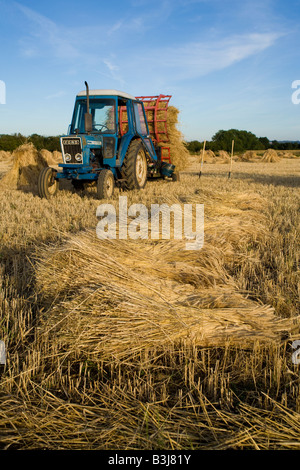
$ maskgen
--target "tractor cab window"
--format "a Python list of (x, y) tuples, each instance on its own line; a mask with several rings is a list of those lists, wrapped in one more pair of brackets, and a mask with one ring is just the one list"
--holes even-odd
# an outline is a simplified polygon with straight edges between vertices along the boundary
[[(92, 116), (93, 129), (92, 132), (95, 133), (115, 133), (116, 124), (116, 120), (115, 101), (112, 99), (90, 99), (90, 108), (89, 110)], [(85, 133), (84, 116), (86, 112), (86, 100), (78, 100), (76, 104), (75, 110), (71, 126), (71, 133)]]
[(144, 114), (142, 104), (140, 103), (134, 103), (134, 110), (136, 126), (136, 129), (139, 134), (144, 136), (147, 135), (147, 128)]

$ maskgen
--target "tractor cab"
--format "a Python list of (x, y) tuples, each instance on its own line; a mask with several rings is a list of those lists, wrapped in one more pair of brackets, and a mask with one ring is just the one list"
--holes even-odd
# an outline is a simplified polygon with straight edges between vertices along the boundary
[[(92, 118), (92, 127), (91, 131), (93, 134), (106, 133), (116, 133), (116, 101), (114, 98), (94, 97), (89, 101), (89, 112)], [(85, 134), (85, 120), (84, 118), (87, 112), (87, 106), (86, 99), (76, 99), (74, 112), (69, 133), (72, 134)]]
[[(157, 98), (153, 118), (145, 111), (152, 113), (153, 97), (136, 97), (120, 91), (103, 89), (89, 90), (88, 85), (85, 81), (86, 90), (79, 92), (76, 97), (71, 123), (67, 135), (61, 136), (60, 140), (63, 162), (58, 165), (61, 171), (45, 171), (39, 184), (39, 193), (44, 197), (50, 197), (48, 186), (52, 186), (61, 179), (67, 179), (71, 181), (75, 189), (83, 189), (85, 184), (93, 181), (97, 182), (98, 194), (99, 198), (106, 198), (111, 197), (115, 185), (122, 185), (127, 189), (140, 189), (144, 187), (149, 176), (172, 176), (175, 167), (171, 163), (169, 153), (167, 158), (163, 155), (164, 147), (156, 145), (162, 140), (163, 131), (159, 127), (162, 122), (166, 130), (166, 118), (161, 119), (159, 113), (166, 112), (167, 107), (159, 103), (168, 103), (170, 96), (165, 100), (164, 94)], [(151, 128), (149, 129), (148, 118)]]
[[(132, 140), (137, 138), (141, 140), (151, 161), (156, 162), (157, 156), (153, 145), (149, 138), (149, 131), (143, 105), (134, 97), (126, 93), (115, 90), (87, 90), (79, 93), (76, 98), (72, 119), (69, 129), (68, 136), (61, 136), (61, 145), (63, 160), (61, 167), (67, 169), (69, 164), (80, 164), (86, 166), (97, 166), (101, 168), (108, 168), (113, 172), (115, 177), (119, 178), (118, 170), (122, 165), (129, 144)], [(127, 128), (124, 132), (124, 120), (120, 123), (120, 116), (126, 114)], [(80, 153), (78, 144), (82, 146)], [(96, 179), (92, 174), (90, 179)]]

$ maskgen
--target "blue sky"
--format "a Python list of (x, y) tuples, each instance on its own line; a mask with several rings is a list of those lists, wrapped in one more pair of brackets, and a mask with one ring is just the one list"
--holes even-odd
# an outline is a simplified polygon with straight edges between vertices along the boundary
[(0, 80), (6, 84), (6, 104), (0, 104), (0, 133), (14, 133), (52, 135), (64, 134), (70, 121), (76, 93), (84, 88), (84, 80), (88, 81), (90, 88), (112, 88), (124, 91), (136, 96), (143, 95), (172, 94), (171, 104), (179, 109), (180, 128), (186, 140), (209, 140), (220, 129), (236, 128), (253, 132), (257, 135), (280, 140), (300, 140), (300, 105), (292, 104), (292, 82), (300, 79), (300, 0), (243, 0), (84, 0), (56, 0), (48, 1), (26, 0), (15, 1), (0, 0)]

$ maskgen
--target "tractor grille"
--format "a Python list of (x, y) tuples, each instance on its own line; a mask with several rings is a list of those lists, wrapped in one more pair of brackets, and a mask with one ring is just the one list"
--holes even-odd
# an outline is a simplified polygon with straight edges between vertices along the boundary
[(81, 139), (78, 137), (62, 137), (61, 140), (61, 145), (64, 163), (73, 163), (75, 164), (82, 163), (82, 154)]

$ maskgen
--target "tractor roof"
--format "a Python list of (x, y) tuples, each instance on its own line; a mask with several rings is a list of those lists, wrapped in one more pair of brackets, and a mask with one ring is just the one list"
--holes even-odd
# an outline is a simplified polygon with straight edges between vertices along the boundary
[[(137, 99), (133, 96), (127, 93), (116, 90), (110, 89), (95, 89), (93, 90), (89, 90), (89, 95), (92, 96), (118, 96), (124, 98), (135, 100)], [(77, 96), (86, 96), (86, 90), (85, 90), (78, 93)]]

